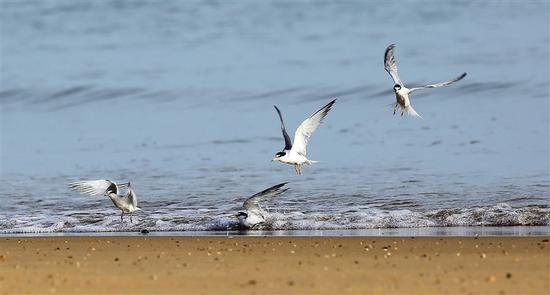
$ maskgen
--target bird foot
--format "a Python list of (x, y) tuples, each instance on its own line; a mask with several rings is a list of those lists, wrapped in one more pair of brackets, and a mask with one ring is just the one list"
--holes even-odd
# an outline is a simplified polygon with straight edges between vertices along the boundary
[(300, 164), (296, 164), (294, 165), (296, 173), (299, 175), (301, 175), (301, 166)]

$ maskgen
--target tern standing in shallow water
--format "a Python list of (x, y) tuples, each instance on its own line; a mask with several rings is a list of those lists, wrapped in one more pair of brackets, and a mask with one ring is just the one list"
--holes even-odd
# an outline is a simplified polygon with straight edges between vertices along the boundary
[(385, 70), (389, 73), (395, 84), (393, 89), (396, 95), (396, 99), (397, 101), (393, 107), (393, 114), (395, 115), (397, 108), (401, 107), (401, 117), (404, 113), (421, 118), (421, 117), (412, 107), (409, 98), (409, 94), (417, 90), (442, 87), (447, 86), (462, 79), (466, 76), (466, 72), (462, 74), (456, 78), (451, 80), (433, 84), (422, 86), (410, 88), (405, 87), (401, 81), (399, 77), (393, 51), (395, 47), (395, 44), (390, 44), (387, 48), (384, 55), (384, 66)]
[(267, 212), (262, 209), (259, 205), (261, 202), (279, 195), (283, 193), (289, 189), (283, 189), (281, 188), (287, 184), (286, 182), (271, 187), (254, 195), (249, 198), (244, 202), (243, 207), (246, 210), (230, 216), (238, 218), (240, 226), (247, 228), (253, 228), (266, 222), (266, 216)]
[[(72, 190), (92, 196), (99, 195), (104, 195), (110, 198), (114, 205), (121, 210), (121, 223), (123, 220), (124, 213), (130, 214), (130, 220), (132, 224), (132, 216), (133, 212), (140, 210), (137, 206), (137, 197), (130, 183), (118, 184), (118, 186), (115, 182), (108, 180), (92, 180), (90, 181), (81, 181), (70, 183), (69, 186)], [(126, 195), (119, 195), (119, 190), (122, 188), (126, 188)]]
[(293, 144), (286, 130), (281, 112), (276, 105), (274, 106), (279, 116), (281, 124), (281, 128), (285, 143), (283, 151), (276, 153), (276, 154), (272, 161), (279, 161), (293, 166), (297, 174), (301, 174), (301, 166), (305, 164), (310, 164), (318, 162), (307, 159), (306, 154), (306, 149), (310, 136), (318, 127), (331, 109), (336, 100), (336, 98), (308, 118), (302, 122), (295, 132)]

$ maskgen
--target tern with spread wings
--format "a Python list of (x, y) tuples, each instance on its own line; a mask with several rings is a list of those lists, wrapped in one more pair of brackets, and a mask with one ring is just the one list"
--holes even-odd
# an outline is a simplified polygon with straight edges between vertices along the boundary
[(393, 88), (396, 96), (396, 102), (393, 108), (394, 116), (398, 108), (401, 108), (401, 117), (404, 113), (421, 118), (421, 117), (413, 108), (410, 103), (409, 94), (415, 91), (432, 88), (437, 88), (447, 86), (462, 79), (467, 75), (464, 73), (454, 79), (438, 83), (418, 87), (408, 88), (404, 86), (398, 74), (397, 68), (393, 52), (396, 44), (392, 44), (387, 47), (384, 56), (384, 68), (390, 75), (395, 84)]
[(297, 174), (301, 174), (301, 166), (305, 164), (309, 165), (318, 161), (309, 160), (306, 156), (306, 148), (311, 134), (317, 129), (336, 101), (336, 98), (302, 122), (295, 132), (294, 139), (294, 144), (291, 140), (286, 130), (281, 112), (277, 106), (274, 106), (279, 116), (281, 124), (281, 128), (285, 143), (283, 151), (276, 153), (276, 154), (272, 161), (279, 161), (293, 166)]
[[(70, 183), (69, 186), (72, 190), (85, 194), (93, 196), (99, 195), (103, 195), (111, 199), (111, 200), (116, 207), (121, 210), (121, 223), (123, 220), (124, 213), (130, 214), (130, 222), (132, 222), (132, 215), (135, 211), (142, 210), (137, 207), (137, 197), (130, 183), (116, 184), (115, 182), (108, 180), (91, 180), (89, 181), (81, 181)], [(126, 188), (126, 194), (122, 195), (119, 194), (120, 190)]]
[(265, 223), (267, 215), (267, 212), (260, 207), (260, 203), (267, 200), (277, 196), (283, 193), (289, 189), (282, 189), (288, 183), (284, 182), (286, 183), (281, 183), (255, 194), (246, 200), (243, 205), (244, 210), (230, 216), (238, 218), (240, 226), (249, 229), (259, 226)]

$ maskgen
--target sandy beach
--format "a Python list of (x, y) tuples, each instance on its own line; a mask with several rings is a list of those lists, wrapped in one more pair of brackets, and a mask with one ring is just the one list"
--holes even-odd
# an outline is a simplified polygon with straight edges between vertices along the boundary
[(550, 294), (550, 254), (548, 237), (344, 237), (138, 237), (54, 237), (2, 238), (0, 242), (0, 294), (244, 294), (437, 294), (441, 293), (460, 294)]

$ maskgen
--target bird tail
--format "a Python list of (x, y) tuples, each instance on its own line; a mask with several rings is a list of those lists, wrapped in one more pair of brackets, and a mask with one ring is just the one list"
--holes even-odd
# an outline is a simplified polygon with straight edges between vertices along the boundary
[(319, 161), (309, 160), (305, 163), (309, 165), (316, 163), (319, 163)]
[(411, 105), (410, 105), (406, 107), (405, 107), (404, 111), (409, 115), (420, 118), (422, 118), (422, 116), (421, 116), (415, 111)]

